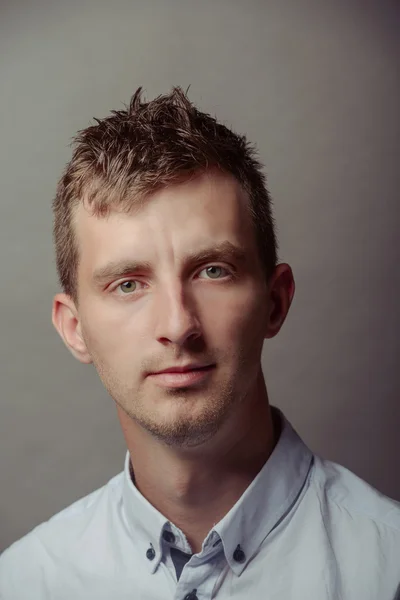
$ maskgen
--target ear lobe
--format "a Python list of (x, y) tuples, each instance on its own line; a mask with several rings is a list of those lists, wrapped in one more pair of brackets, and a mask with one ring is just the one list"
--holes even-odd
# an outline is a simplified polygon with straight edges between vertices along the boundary
[(266, 330), (265, 339), (274, 338), (280, 330), (286, 318), (294, 296), (295, 288), (295, 284), (292, 271), (289, 265), (285, 264), (281, 264), (276, 267), (274, 275), (271, 279), (270, 290), (270, 310)]
[(54, 298), (52, 312), (52, 321), (54, 326), (67, 347), (76, 359), (85, 364), (90, 364), (92, 360), (87, 348), (81, 332), (81, 326), (75, 304), (70, 296), (63, 294), (57, 294)]
[(271, 294), (270, 302), (271, 308), (268, 318), (265, 339), (269, 339), (275, 337), (279, 331), (283, 324), (285, 318), (282, 314), (282, 308), (281, 299), (279, 295)]

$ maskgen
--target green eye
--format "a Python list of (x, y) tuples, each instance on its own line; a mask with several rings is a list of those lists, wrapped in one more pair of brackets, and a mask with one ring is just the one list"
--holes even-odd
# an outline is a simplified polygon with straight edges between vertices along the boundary
[(131, 293), (129, 292), (135, 291), (136, 287), (136, 282), (132, 280), (121, 283), (119, 286), (122, 292), (127, 293)]

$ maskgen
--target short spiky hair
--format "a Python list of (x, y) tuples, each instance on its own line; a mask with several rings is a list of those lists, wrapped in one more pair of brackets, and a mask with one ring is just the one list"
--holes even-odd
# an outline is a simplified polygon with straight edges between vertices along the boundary
[(77, 299), (77, 270), (79, 258), (73, 225), (74, 208), (81, 202), (85, 202), (97, 216), (106, 215), (111, 209), (128, 211), (156, 190), (210, 169), (218, 169), (234, 176), (249, 196), (249, 207), (254, 224), (258, 246), (267, 279), (277, 263), (277, 244), (271, 208), (271, 200), (267, 190), (261, 165), (256, 158), (256, 151), (243, 136), (238, 135), (209, 115), (198, 110), (180, 87), (174, 87), (169, 95), (162, 95), (149, 102), (142, 101), (142, 88), (138, 89), (125, 110), (112, 111), (110, 116), (102, 119), (95, 119), (96, 124), (78, 132), (74, 140), (74, 152), (59, 182), (53, 204), (54, 218), (54, 236), (58, 275), (64, 292)]

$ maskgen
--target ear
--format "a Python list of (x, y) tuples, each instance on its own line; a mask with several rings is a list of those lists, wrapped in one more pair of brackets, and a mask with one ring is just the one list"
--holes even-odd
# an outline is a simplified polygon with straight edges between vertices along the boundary
[(52, 322), (67, 347), (71, 352), (80, 362), (88, 364), (92, 362), (91, 358), (82, 335), (81, 326), (77, 309), (74, 302), (70, 296), (65, 294), (60, 293), (54, 297), (52, 311)]
[(265, 337), (266, 339), (275, 337), (281, 328), (285, 320), (292, 302), (295, 290), (295, 284), (291, 267), (287, 263), (282, 263), (276, 267), (269, 281), (269, 312)]

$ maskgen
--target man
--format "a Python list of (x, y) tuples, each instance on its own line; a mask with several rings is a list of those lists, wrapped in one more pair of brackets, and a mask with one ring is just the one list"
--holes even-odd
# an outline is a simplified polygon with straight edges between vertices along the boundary
[(127, 448), (124, 471), (102, 488), (73, 504), (11, 546), (0, 559), (0, 597), (5, 600), (35, 599), (48, 600), (216, 599), (331, 600), (394, 600), (400, 589), (400, 504), (386, 498), (344, 468), (313, 455), (279, 410), (270, 406), (261, 366), (262, 343), (279, 332), (292, 302), (295, 286), (290, 265), (278, 263), (270, 199), (253, 148), (242, 138), (195, 108), (179, 87), (169, 94), (144, 103), (139, 88), (126, 110), (117, 111), (78, 134), (73, 155), (61, 179), (54, 202), (56, 259), (63, 292), (55, 296), (52, 321), (70, 351), (82, 363), (93, 363), (116, 406)]

